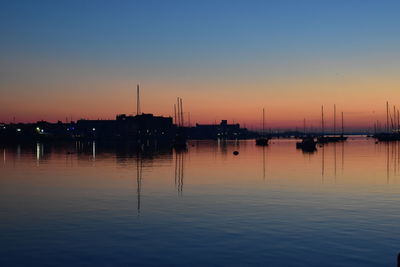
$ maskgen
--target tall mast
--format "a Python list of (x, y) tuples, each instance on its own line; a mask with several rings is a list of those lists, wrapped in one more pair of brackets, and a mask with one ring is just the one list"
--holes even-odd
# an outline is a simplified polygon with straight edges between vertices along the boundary
[(390, 129), (392, 132), (393, 128), (393, 118), (390, 112), (390, 111), (389, 109), (389, 113), (390, 125)]
[(304, 117), (303, 122), (303, 133), (305, 136), (306, 132), (306, 120)]
[(181, 126), (183, 127), (184, 126), (184, 122), (183, 111), (182, 99), (180, 97), (180, 104), (181, 118)]
[(262, 128), (263, 126), (262, 131), (262, 135), (264, 135), (265, 129), (265, 110), (263, 107), (263, 121)]
[(323, 104), (321, 107), (321, 119), (322, 117), (321, 124), (322, 136), (324, 136), (324, 113)]
[(176, 104), (174, 104), (174, 119), (176, 125), (177, 123), (177, 117), (176, 108)]
[(342, 126), (342, 137), (344, 134), (344, 114), (345, 113), (341, 112), (341, 116)]
[(386, 116), (387, 118), (386, 129), (388, 133), (389, 131), (389, 105), (387, 100), (386, 105), (386, 114), (387, 112)]
[(336, 135), (336, 106), (334, 103), (334, 135)]
[(177, 124), (179, 128), (181, 125), (180, 110), (180, 104), (179, 97), (177, 97), (177, 108), (178, 122)]
[(136, 106), (137, 104), (137, 110), (136, 114), (139, 115), (140, 115), (140, 93), (139, 84), (137, 84), (137, 101)]

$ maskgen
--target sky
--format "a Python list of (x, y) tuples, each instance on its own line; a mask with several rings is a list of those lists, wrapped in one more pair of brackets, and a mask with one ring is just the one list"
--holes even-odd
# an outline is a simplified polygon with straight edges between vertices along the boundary
[(250, 128), (261, 127), (262, 108), (266, 109), (266, 127), (279, 128), (302, 127), (305, 117), (308, 127), (320, 127), (321, 104), (324, 108), (328, 127), (332, 125), (333, 105), (336, 104), (338, 115), (343, 111), (347, 127), (357, 129), (368, 128), (377, 120), (384, 122), (386, 117), (386, 100), (400, 108), (400, 1), (340, 0), (332, 1), (290, 0), (244, 0), (120, 1), (71, 0), (43, 1), (0, 0), (0, 121), (7, 122), (17, 121), (33, 122), (41, 119), (51, 121), (85, 118), (96, 119), (112, 119), (119, 113), (134, 114), (136, 110), (136, 83), (141, 85), (141, 111), (158, 115), (173, 116), (176, 97), (182, 97), (186, 119), (190, 115), (192, 123), (212, 123), (225, 119), (243, 124)]

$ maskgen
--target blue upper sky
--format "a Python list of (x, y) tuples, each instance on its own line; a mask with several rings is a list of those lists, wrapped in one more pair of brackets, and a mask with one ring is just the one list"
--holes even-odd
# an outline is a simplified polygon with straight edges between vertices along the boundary
[(93, 84), (106, 80), (120, 80), (139, 81), (144, 84), (154, 82), (165, 84), (169, 88), (180, 85), (190, 91), (190, 84), (214, 84), (218, 89), (225, 81), (243, 83), (251, 81), (256, 84), (275, 79), (300, 80), (311, 80), (315, 77), (333, 77), (337, 75), (396, 75), (399, 69), (400, 25), (400, 1), (345, 0), (341, 1), (306, 0), (246, 1), (231, 0), (195, 1), (119, 1), (71, 0), (43, 1), (0, 0), (0, 84), (2, 93), (7, 93), (9, 102), (31, 87), (40, 95), (55, 91), (61, 93), (67, 89), (65, 85), (72, 80), (85, 82), (87, 92), (95, 90)]
[(45, 57), (55, 58), (65, 61), (91, 62), (124, 68), (166, 67), (165, 65), (183, 72), (186, 67), (193, 68), (200, 66), (216, 67), (242, 62), (254, 65), (285, 62), (288, 58), (302, 60), (313, 58), (328, 53), (333, 57), (354, 56), (378, 50), (395, 51), (399, 44), (400, 12), (400, 1), (370, 1), (366, 0), (326, 1), (281, 1), (221, 1), (85, 1), (24, 1), (1, 1), (0, 18), (1, 56), (7, 58)]

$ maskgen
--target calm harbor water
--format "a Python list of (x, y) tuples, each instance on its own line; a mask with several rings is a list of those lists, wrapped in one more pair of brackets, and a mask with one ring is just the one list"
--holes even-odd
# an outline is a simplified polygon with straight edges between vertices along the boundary
[[(395, 266), (400, 247), (400, 144), (375, 143), (372, 139), (354, 137), (344, 143), (329, 144), (311, 154), (295, 150), (295, 140), (275, 140), (266, 148), (254, 146), (254, 141), (227, 142), (207, 141), (191, 141), (187, 151), (149, 149), (141, 154), (122, 145), (116, 146), (87, 143), (18, 145), (1, 147), (0, 178), (0, 266), (112, 266), (119, 265), (142, 266), (255, 266)], [(231, 153), (235, 150), (241, 152), (237, 157)]]

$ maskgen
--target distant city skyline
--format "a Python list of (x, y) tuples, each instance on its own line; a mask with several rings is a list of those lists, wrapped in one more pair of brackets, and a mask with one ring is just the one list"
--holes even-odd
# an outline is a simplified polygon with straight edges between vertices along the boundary
[(400, 57), (400, 21), (398, 17), (399, 1), (309, 1), (298, 1), (44, 1), (1, 1), (0, 32), (2, 39), (0, 43), (0, 122), (31, 122), (41, 120), (55, 121), (70, 118), (113, 118), (119, 113), (134, 114), (136, 110), (136, 83), (141, 84), (141, 108), (143, 112), (173, 117), (176, 97), (183, 97), (185, 117), (189, 111), (192, 123), (212, 123), (225, 119), (253, 128), (261, 127), (261, 110), (265, 106), (267, 128), (302, 128), (304, 117), (309, 127), (320, 128), (320, 107), (324, 105), (328, 130), (332, 124), (334, 103), (338, 114), (344, 111), (346, 129), (369, 129), (377, 119), (385, 124), (386, 116), (385, 102), (400, 106)]

